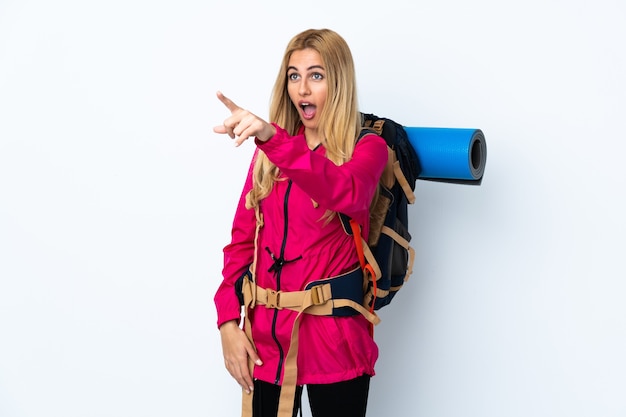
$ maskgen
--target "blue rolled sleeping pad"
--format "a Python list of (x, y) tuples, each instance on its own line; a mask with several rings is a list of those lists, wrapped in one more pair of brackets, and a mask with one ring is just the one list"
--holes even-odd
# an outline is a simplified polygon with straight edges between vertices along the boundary
[(485, 168), (487, 151), (485, 138), (483, 132), (479, 129), (449, 128), (421, 127), (404, 127), (410, 143), (416, 152), (421, 170), (417, 179), (460, 184), (477, 185), (481, 184)]

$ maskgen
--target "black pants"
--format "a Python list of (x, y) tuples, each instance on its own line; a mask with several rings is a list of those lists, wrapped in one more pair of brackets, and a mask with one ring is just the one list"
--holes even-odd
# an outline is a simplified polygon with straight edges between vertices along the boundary
[[(352, 380), (330, 384), (307, 384), (307, 390), (312, 417), (365, 417), (369, 390), (370, 375), (364, 375)], [(261, 381), (255, 379), (253, 398), (253, 417), (276, 417), (280, 393), (280, 386)], [(301, 406), (302, 386), (297, 386), (293, 415), (296, 417)]]

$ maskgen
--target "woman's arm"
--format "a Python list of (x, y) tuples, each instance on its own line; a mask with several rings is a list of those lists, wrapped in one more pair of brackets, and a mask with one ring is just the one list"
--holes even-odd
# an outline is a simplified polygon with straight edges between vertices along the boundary
[(252, 262), (254, 251), (254, 239), (256, 224), (255, 210), (245, 208), (245, 199), (252, 185), (252, 174), (255, 154), (249, 168), (243, 189), (236, 210), (231, 231), (231, 242), (223, 248), (224, 261), (222, 271), (223, 279), (215, 295), (214, 300), (217, 311), (217, 327), (228, 321), (235, 320), (239, 322), (241, 315), (241, 307), (235, 291), (235, 282), (248, 268)]
[(359, 140), (350, 161), (338, 166), (321, 154), (310, 150), (303, 135), (292, 137), (282, 128), (276, 126), (277, 133), (269, 140), (265, 142), (257, 141), (257, 146), (264, 151), (270, 160), (322, 207), (348, 215), (363, 224), (369, 212), (369, 207), (381, 175), (388, 159), (387, 145), (383, 138), (373, 134), (366, 135)]

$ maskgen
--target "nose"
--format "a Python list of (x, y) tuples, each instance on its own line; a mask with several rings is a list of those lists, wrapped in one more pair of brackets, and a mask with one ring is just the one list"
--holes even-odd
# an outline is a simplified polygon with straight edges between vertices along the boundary
[(299, 86), (299, 93), (301, 96), (305, 96), (309, 94), (310, 93), (310, 89), (308, 85), (308, 82), (306, 78), (303, 78), (300, 83)]

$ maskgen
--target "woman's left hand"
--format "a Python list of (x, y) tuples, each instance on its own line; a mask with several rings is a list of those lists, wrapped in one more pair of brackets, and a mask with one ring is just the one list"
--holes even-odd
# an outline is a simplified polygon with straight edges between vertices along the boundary
[(248, 111), (241, 108), (228, 98), (218, 91), (217, 94), (218, 99), (230, 110), (231, 116), (226, 119), (222, 125), (213, 127), (214, 132), (220, 134), (228, 134), (230, 138), (235, 140), (236, 146), (240, 145), (246, 140), (251, 137), (255, 137), (261, 141), (265, 142), (276, 134), (276, 129), (269, 123)]

